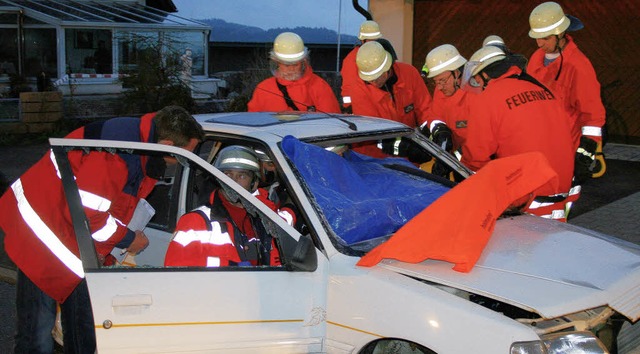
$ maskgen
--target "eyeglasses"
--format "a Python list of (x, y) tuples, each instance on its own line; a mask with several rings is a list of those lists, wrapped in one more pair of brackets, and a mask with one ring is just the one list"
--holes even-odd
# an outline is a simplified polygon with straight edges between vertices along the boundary
[(435, 86), (444, 87), (444, 85), (446, 85), (449, 80), (453, 77), (453, 73), (451, 71), (446, 79), (434, 80), (433, 81), (433, 82)]

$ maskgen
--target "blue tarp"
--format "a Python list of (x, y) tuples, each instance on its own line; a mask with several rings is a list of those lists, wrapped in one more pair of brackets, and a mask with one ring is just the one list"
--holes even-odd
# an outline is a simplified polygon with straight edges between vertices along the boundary
[(396, 164), (417, 168), (406, 160), (398, 158), (377, 159), (351, 151), (346, 152), (343, 157), (320, 147), (305, 143), (291, 136), (286, 136), (282, 142), (283, 150), (293, 163), (305, 180), (329, 224), (342, 243), (348, 245), (389, 235), (394, 232), (447, 191), (449, 187), (382, 166)]

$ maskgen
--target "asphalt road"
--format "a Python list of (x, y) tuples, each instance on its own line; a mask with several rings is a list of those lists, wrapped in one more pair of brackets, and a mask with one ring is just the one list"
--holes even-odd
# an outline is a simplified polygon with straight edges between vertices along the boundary
[[(610, 144), (605, 147), (605, 154), (607, 158), (607, 171), (603, 177), (590, 180), (584, 185), (581, 197), (572, 210), (569, 216), (569, 223), (592, 229), (621, 238), (634, 243), (640, 244), (640, 199), (640, 146)], [(15, 286), (11, 284), (11, 273), (0, 267), (0, 354), (13, 352), (13, 337), (15, 329)], [(0, 146), (0, 173), (4, 174), (9, 181), (13, 181), (47, 152), (48, 144), (12, 147)], [(0, 265), (2, 260), (0, 254)]]

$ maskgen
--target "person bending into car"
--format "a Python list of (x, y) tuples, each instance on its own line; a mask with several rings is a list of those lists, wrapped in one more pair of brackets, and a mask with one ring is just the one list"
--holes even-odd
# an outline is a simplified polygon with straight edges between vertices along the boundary
[(276, 37), (270, 56), (270, 65), (273, 76), (264, 80), (257, 85), (248, 104), (248, 112), (313, 111), (328, 113), (340, 113), (340, 105), (330, 85), (323, 79), (314, 73), (309, 63), (309, 52), (300, 36), (291, 32), (283, 32)]
[[(56, 317), (56, 301), (60, 304), (65, 353), (94, 353), (96, 346), (94, 324), (84, 272), (74, 229), (60, 175), (60, 166), (53, 152), (49, 152), (14, 182), (0, 200), (0, 227), (5, 233), (4, 244), (6, 252), (18, 268), (16, 291), (17, 327), (15, 353), (51, 353), (55, 349), (51, 333)], [(141, 230), (129, 230), (127, 226), (140, 199), (146, 198), (163, 175), (167, 164), (176, 163), (175, 159), (95, 151), (87, 153), (81, 150), (68, 152), (69, 161), (99, 259), (104, 260), (114, 247), (125, 248), (131, 253), (138, 253), (146, 247), (149, 241)], [(91, 123), (68, 134), (66, 138), (145, 142), (176, 146), (192, 151), (203, 137), (202, 127), (183, 107), (169, 106), (157, 112), (144, 115), (140, 118), (122, 117)]]
[(560, 100), (542, 84), (529, 75), (518, 66), (521, 60), (508, 55), (499, 48), (492, 46), (485, 46), (474, 53), (467, 64), (463, 77), (469, 79), (463, 84), (477, 87), (480, 91), (478, 98), (472, 102), (471, 109), (474, 113), (473, 126), (467, 133), (466, 143), (462, 147), (462, 163), (475, 171), (479, 170), (491, 160), (536, 151), (541, 152), (558, 175), (558, 185), (546, 185), (538, 191), (538, 196), (523, 210), (532, 214), (561, 221), (566, 221), (566, 204), (573, 174), (573, 152), (569, 116), (562, 108)]
[[(173, 238), (169, 245), (165, 258), (165, 266), (199, 266), (204, 267), (264, 265), (280, 266), (279, 254), (272, 237), (267, 233), (259, 218), (251, 215), (246, 211), (240, 200), (234, 201), (221, 187), (211, 193), (209, 203), (182, 216), (178, 221)], [(291, 225), (295, 224), (295, 215), (291, 209), (285, 207), (278, 209), (274, 203), (268, 199), (268, 192), (262, 188), (257, 188), (260, 181), (260, 162), (254, 151), (243, 146), (233, 145), (221, 150), (214, 163), (216, 167), (282, 217)]]

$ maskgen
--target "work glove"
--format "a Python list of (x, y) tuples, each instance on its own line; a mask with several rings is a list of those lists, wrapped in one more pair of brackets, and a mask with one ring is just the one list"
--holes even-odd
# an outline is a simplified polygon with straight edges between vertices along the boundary
[(452, 136), (452, 132), (450, 128), (443, 123), (436, 123), (431, 132), (431, 140), (446, 151), (451, 151), (453, 147)]
[(584, 136), (580, 137), (580, 143), (575, 155), (574, 170), (574, 176), (576, 184), (582, 184), (591, 177), (595, 168), (596, 164), (595, 160), (596, 156), (597, 142), (594, 140)]
[(420, 164), (431, 160), (431, 155), (409, 140), (402, 138), (397, 138), (393, 139), (384, 139), (377, 145), (383, 152), (389, 155), (403, 157), (407, 157), (412, 162)]
[(438, 160), (436, 160), (433, 165), (432, 168), (431, 173), (438, 176), (446, 178), (450, 178), (449, 177), (450, 172), (452, 172), (451, 168), (449, 168), (449, 166), (442, 162)]
[(426, 138), (430, 138), (431, 136), (431, 132), (429, 129), (429, 124), (428, 124), (425, 122), (420, 128), (419, 130), (421, 134), (425, 136)]

